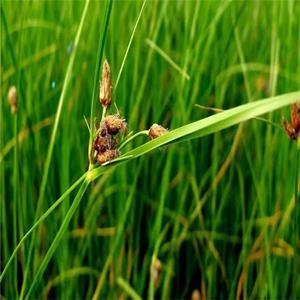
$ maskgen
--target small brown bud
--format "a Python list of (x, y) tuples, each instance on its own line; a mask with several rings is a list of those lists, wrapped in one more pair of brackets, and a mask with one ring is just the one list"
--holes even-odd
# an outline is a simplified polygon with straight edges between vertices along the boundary
[(282, 124), (286, 132), (290, 139), (295, 140), (299, 137), (300, 133), (300, 103), (295, 103), (291, 105), (291, 123), (285, 120), (283, 120)]
[(125, 119), (123, 119), (117, 114), (115, 115), (110, 115), (106, 116), (102, 122), (103, 130), (106, 130), (107, 133), (111, 135), (115, 135), (119, 133), (120, 130), (123, 133), (125, 133), (127, 125), (125, 121)]
[(161, 261), (157, 258), (156, 258), (152, 265), (152, 273), (154, 285), (157, 288), (159, 285), (160, 277), (162, 270), (162, 266)]
[(265, 77), (259, 76), (256, 80), (256, 90), (259, 92), (265, 91), (267, 87), (267, 81)]
[(18, 113), (17, 112), (17, 90), (15, 86), (11, 86), (9, 89), (8, 96), (8, 101), (10, 105), (11, 109), (11, 113), (14, 114)]
[(100, 165), (104, 164), (104, 163), (112, 160), (116, 158), (120, 155), (119, 151), (115, 149), (111, 149), (113, 150), (107, 150), (104, 152), (98, 154), (97, 156), (97, 160)]
[(100, 83), (100, 96), (99, 94), (100, 102), (103, 107), (108, 107), (111, 103), (111, 85), (110, 68), (108, 63), (106, 59), (103, 64), (102, 73), (102, 79)]
[(153, 124), (150, 128), (148, 133), (148, 137), (149, 135), (150, 139), (154, 139), (163, 135), (167, 133), (169, 131), (163, 127), (162, 126), (157, 124)]
[(196, 289), (192, 292), (191, 299), (192, 300), (201, 300), (201, 295), (198, 289)]

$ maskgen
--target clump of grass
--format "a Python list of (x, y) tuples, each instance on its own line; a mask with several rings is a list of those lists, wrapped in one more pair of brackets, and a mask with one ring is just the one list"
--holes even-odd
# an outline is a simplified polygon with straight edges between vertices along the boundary
[[(6, 101), (0, 101), (0, 179), (2, 267), (0, 278), (2, 294), (7, 298), (41, 297), (42, 292), (50, 298), (122, 298), (125, 294), (134, 299), (150, 298), (189, 298), (196, 289), (195, 298), (295, 298), (299, 293), (299, 276), (295, 273), (293, 286), (291, 282), (299, 237), (291, 229), (292, 216), (299, 216), (297, 205), (297, 177), (299, 165), (295, 161), (295, 144), (286, 139), (277, 113), (264, 116), (265, 123), (254, 121), (226, 131), (221, 130), (292, 103), (299, 98), (298, 56), (295, 52), (299, 37), (297, 22), (291, 22), (300, 11), (296, 4), (282, 1), (264, 2), (180, 2), (161, 1), (126, 2), (110, 1), (90, 2), (80, 41), (74, 39), (80, 16), (88, 2), (18, 3), (22, 12), (17, 19), (14, 13), (17, 4), (7, 1), (1, 4), (2, 44), (1, 89), (5, 98), (10, 85), (15, 82), (18, 90), (18, 113), (12, 117)], [(118, 79), (106, 89), (114, 100), (105, 116), (125, 115), (130, 128), (142, 130), (135, 133), (110, 135), (105, 141), (95, 141), (97, 129), (103, 127), (99, 102), (99, 80), (104, 50)], [(149, 127), (155, 121), (170, 127), (169, 132), (148, 142)], [(102, 151), (103, 143), (118, 154), (99, 161), (92, 156), (94, 144)], [(204, 107), (235, 108), (207, 118), (208, 113), (194, 109), (195, 102)], [(158, 256), (162, 263), (159, 286), (155, 286), (152, 263)], [(87, 133), (82, 116), (91, 109), (89, 148), (87, 152)], [(28, 132), (17, 152), (18, 131), (17, 121), (21, 132)], [(107, 226), (114, 228), (110, 236), (93, 235)], [(68, 228), (72, 231), (83, 230), (86, 235), (69, 238)], [(57, 11), (63, 11), (63, 23), (57, 21)], [(166, 151), (146, 155), (168, 144)], [(71, 53), (63, 47), (70, 40), (73, 46)], [(123, 115), (113, 109), (116, 99)], [(36, 128), (44, 120), (49, 120), (45, 128)], [(172, 146), (176, 143), (198, 138), (193, 142)], [(39, 228), (46, 235), (31, 235)], [(253, 100), (253, 106), (239, 106)], [(91, 73), (95, 73), (93, 85), (90, 80)], [(260, 39), (259, 32), (264, 32), (264, 39)], [(64, 69), (69, 56), (71, 63)], [(95, 114), (101, 117), (95, 124)], [(98, 51), (95, 43), (99, 39)]]

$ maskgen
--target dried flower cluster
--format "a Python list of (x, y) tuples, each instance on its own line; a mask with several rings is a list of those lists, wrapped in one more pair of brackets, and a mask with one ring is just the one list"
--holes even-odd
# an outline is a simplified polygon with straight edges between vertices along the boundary
[(14, 114), (18, 113), (17, 112), (17, 90), (15, 86), (11, 86), (9, 89), (8, 96), (8, 101), (10, 105), (11, 109), (11, 113)]
[(116, 135), (120, 132), (126, 132), (126, 124), (125, 119), (123, 119), (118, 115), (109, 115), (104, 118), (100, 124), (100, 126), (93, 143), (94, 155), (94, 159), (98, 161), (99, 165), (116, 158), (120, 155), (119, 151), (117, 150), (118, 142)]
[(300, 136), (300, 102), (299, 102), (291, 105), (291, 123), (285, 120), (283, 122), (283, 126), (286, 132), (290, 139), (295, 140)]
[[(98, 128), (96, 130), (94, 137), (92, 148), (92, 154), (91, 154), (93, 162), (97, 162), (101, 165), (116, 158), (120, 155), (120, 151), (118, 149), (118, 142), (117, 135), (120, 133), (124, 135), (126, 131), (127, 124), (125, 119), (118, 114), (106, 115), (108, 109), (111, 104), (112, 100), (112, 96), (111, 89), (112, 88), (111, 81), (110, 68), (108, 62), (105, 60), (103, 64), (102, 74), (102, 78), (100, 82), (99, 101), (103, 108), (103, 116)], [(157, 124), (153, 124), (148, 131), (148, 135), (150, 139), (154, 139), (168, 132), (165, 128)]]

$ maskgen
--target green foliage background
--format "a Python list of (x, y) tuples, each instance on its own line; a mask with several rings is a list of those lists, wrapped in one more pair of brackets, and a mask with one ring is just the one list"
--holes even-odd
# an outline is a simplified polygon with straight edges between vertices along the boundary
[[(295, 266), (299, 261), (299, 240), (294, 206), (298, 169), (296, 144), (289, 141), (280, 126), (282, 116), (289, 117), (289, 108), (263, 116), (269, 121), (254, 120), (204, 138), (165, 147), (110, 170), (90, 185), (32, 298), (92, 299), (100, 278), (104, 278), (98, 298), (190, 298), (194, 290), (198, 289), (203, 299), (238, 298), (297, 298), (300, 294), (300, 280)], [(114, 87), (127, 49), (124, 68), (113, 96), (119, 110), (127, 120), (129, 131), (141, 131), (157, 122), (172, 130), (213, 113), (195, 105), (227, 109), (256, 100), (290, 92), (300, 88), (300, 2), (294, 1), (147, 1), (138, 24), (137, 19), (143, 5), (142, 1), (114, 1), (109, 21), (104, 53), (111, 66)], [(1, 125), (0, 130), (1, 154), (1, 265), (3, 269), (17, 243), (34, 223), (41, 184), (53, 123), (85, 1), (1, 1)], [(97, 66), (98, 41), (103, 32), (106, 1), (91, 1), (84, 21), (57, 133), (40, 215), (87, 170), (89, 133), (83, 116), (89, 118), (95, 70)], [(40, 226), (34, 239), (33, 260), (29, 259), (30, 237), (23, 245), (1, 284), (1, 294), (8, 299), (24, 297), (75, 196), (73, 192)], [(6, 99), (10, 85), (19, 87), (17, 127)], [(159, 281), (154, 285), (152, 264), (158, 258), (162, 266)], [(128, 149), (145, 142), (147, 138), (139, 137)], [(101, 106), (96, 104), (96, 119), (101, 119)], [(129, 48), (129, 43), (135, 24), (136, 30)], [(17, 132), (19, 141), (17, 148), (14, 137)], [(107, 273), (103, 273), (104, 264), (108, 266)], [(117, 231), (123, 233), (116, 239)]]

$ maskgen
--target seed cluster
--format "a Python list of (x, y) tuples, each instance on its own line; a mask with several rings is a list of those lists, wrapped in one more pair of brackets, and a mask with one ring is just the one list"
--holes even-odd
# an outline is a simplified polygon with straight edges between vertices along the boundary
[[(110, 68), (108, 63), (105, 59), (103, 66), (102, 73), (102, 78), (100, 82), (99, 101), (103, 109), (103, 116), (98, 128), (96, 130), (92, 146), (92, 151), (91, 156), (93, 163), (97, 162), (101, 165), (116, 158), (120, 155), (120, 151), (118, 149), (118, 142), (117, 135), (120, 133), (124, 135), (126, 131), (127, 124), (125, 119), (118, 114), (106, 115), (108, 109), (112, 102), (112, 98), (111, 87), (112, 89), (111, 81)], [(163, 135), (169, 131), (162, 126), (157, 124), (153, 124), (147, 132), (150, 139), (154, 139)]]
[(99, 164), (102, 164), (113, 159), (117, 158), (121, 153), (117, 150), (118, 143), (117, 134), (120, 132), (124, 133), (126, 130), (126, 124), (125, 119), (123, 119), (118, 115), (107, 115), (102, 121), (96, 134), (93, 144), (94, 156), (94, 160), (98, 161)]
[(96, 130), (94, 137), (92, 148), (92, 158), (93, 162), (97, 162), (101, 165), (105, 163), (118, 157), (120, 154), (119, 150), (117, 149), (118, 145), (118, 141), (117, 136), (119, 132), (124, 134), (126, 130), (126, 120), (122, 118), (119, 114), (110, 115), (106, 115), (108, 109), (111, 104), (112, 100), (112, 96), (111, 89), (112, 88), (111, 79), (110, 68), (106, 59), (103, 64), (102, 73), (102, 78), (100, 82), (99, 99), (100, 103), (102, 106), (104, 114), (98, 128)]

